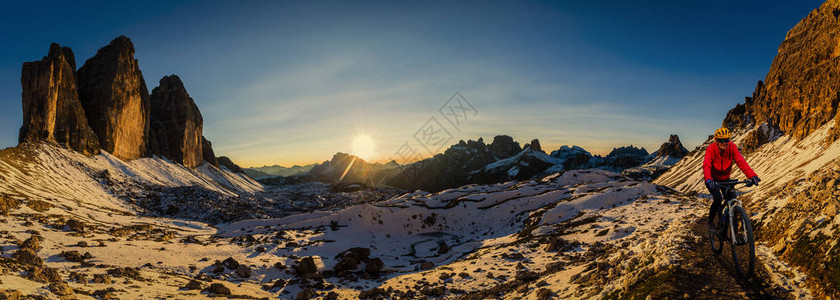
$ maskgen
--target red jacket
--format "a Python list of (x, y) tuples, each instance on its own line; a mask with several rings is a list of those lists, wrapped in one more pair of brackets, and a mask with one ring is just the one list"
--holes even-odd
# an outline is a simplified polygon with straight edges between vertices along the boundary
[(714, 141), (706, 150), (703, 164), (704, 180), (713, 179), (716, 181), (728, 180), (732, 170), (732, 164), (733, 160), (746, 176), (750, 178), (757, 176), (755, 172), (750, 167), (739, 152), (737, 147), (734, 142), (729, 142), (727, 147), (722, 151)]

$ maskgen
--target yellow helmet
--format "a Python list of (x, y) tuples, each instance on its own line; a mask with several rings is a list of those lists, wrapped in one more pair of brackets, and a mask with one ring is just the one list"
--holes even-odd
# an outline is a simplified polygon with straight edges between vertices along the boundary
[(723, 126), (715, 131), (714, 136), (715, 139), (730, 139), (732, 135), (731, 131)]

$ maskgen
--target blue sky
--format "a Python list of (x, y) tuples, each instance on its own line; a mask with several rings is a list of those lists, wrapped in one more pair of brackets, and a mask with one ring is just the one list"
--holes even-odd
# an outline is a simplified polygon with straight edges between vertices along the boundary
[(451, 131), (454, 141), (483, 137), (489, 141), (496, 134), (509, 134), (523, 144), (536, 137), (547, 150), (576, 144), (601, 155), (618, 146), (632, 144), (654, 150), (672, 133), (679, 134), (687, 148), (695, 147), (719, 126), (725, 112), (751, 94), (757, 81), (763, 79), (786, 32), (822, 2), (818, 1), (600, 1), (515, 2), (427, 1), (414, 3), (323, 1), (238, 1), (26, 2), (3, 2), (0, 18), (0, 148), (15, 146), (21, 122), (20, 64), (46, 56), (50, 41), (73, 48), (78, 67), (116, 36), (125, 35), (132, 39), (149, 91), (167, 74), (179, 74), (205, 117), (205, 135), (212, 141), (217, 155), (227, 155), (244, 166), (302, 164), (327, 160), (336, 152), (350, 152), (354, 138), (364, 133), (377, 143), (374, 160), (389, 159), (431, 116), (445, 122), (436, 110), (456, 92), (460, 92), (479, 112)]

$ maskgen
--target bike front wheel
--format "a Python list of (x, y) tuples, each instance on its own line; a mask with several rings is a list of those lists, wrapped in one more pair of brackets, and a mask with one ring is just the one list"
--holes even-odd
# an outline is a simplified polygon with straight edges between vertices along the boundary
[(718, 255), (722, 252), (723, 242), (723, 238), (722, 230), (724, 230), (723, 222), (722, 222), (720, 213), (713, 219), (713, 224), (717, 224), (717, 229), (710, 228), (708, 229), (710, 242), (712, 251), (714, 255)]
[(745, 210), (739, 206), (735, 206), (733, 212), (733, 217), (730, 222), (731, 226), (729, 233), (731, 234), (731, 247), (733, 256), (733, 260), (737, 271), (741, 276), (750, 276), (753, 274), (755, 259), (755, 249), (753, 233), (751, 223)]

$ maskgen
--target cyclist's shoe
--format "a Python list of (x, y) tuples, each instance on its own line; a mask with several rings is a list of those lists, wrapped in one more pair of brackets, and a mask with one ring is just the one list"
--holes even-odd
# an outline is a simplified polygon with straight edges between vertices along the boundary
[(740, 246), (746, 244), (744, 237), (741, 235), (737, 235), (735, 240), (735, 244)]

